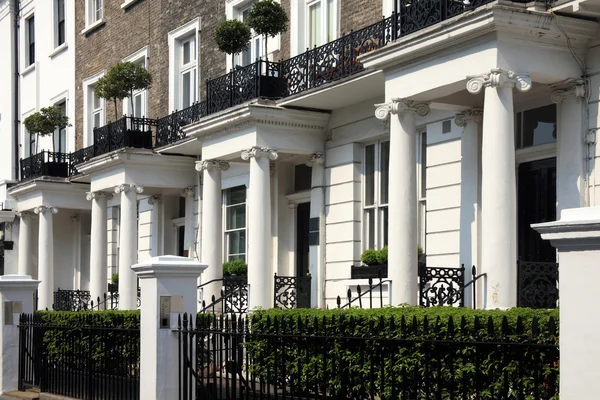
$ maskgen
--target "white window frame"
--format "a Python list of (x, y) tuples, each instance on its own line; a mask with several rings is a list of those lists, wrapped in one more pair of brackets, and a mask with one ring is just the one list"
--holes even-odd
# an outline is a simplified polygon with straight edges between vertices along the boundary
[[(51, 140), (54, 141), (58, 138), (59, 140), (59, 147), (56, 146), (55, 143), (51, 143), (53, 151), (61, 152), (60, 143), (60, 135), (61, 129), (56, 129)], [(63, 149), (62, 153), (66, 154), (69, 152), (69, 148), (68, 127), (64, 128), (64, 138)], [(54, 100), (53, 103), (54, 107), (64, 103), (65, 113), (68, 117), (68, 102), (66, 97), (63, 97), (58, 100)]]
[[(145, 69), (149, 69), (149, 50), (148, 46), (146, 46), (127, 57), (123, 59), (123, 62), (141, 63), (141, 64)], [(134, 101), (136, 97), (141, 96), (141, 101), (142, 109), (138, 116), (141, 117), (148, 117), (148, 101), (147, 90), (140, 90), (133, 93)], [(131, 107), (131, 101), (129, 97), (123, 100), (123, 115), (133, 115), (134, 111)]]
[[(84, 111), (83, 115), (84, 119), (83, 123), (84, 129), (83, 142), (84, 142), (83, 146), (86, 147), (93, 144), (93, 132), (94, 110), (91, 108), (93, 100), (93, 88), (97, 81), (106, 74), (103, 70), (102, 72), (83, 80), (82, 88), (83, 92), (83, 107)], [(106, 103), (104, 99), (100, 98), (100, 108), (96, 109), (100, 111), (100, 121), (102, 127), (106, 122)]]
[(328, 39), (328, 23), (330, 19), (328, 13), (327, 0), (291, 0), (290, 27), (290, 48), (292, 57), (305, 52), (309, 45), (309, 7), (320, 2), (323, 13), (321, 32), (323, 36), (322, 41), (324, 44), (339, 38), (340, 16), (340, 0), (333, 0), (332, 8), (336, 14), (333, 19), (333, 25), (331, 28), (333, 32), (333, 37)]
[[(182, 26), (168, 33), (169, 53), (169, 108), (171, 111), (182, 108), (182, 93), (183, 73), (196, 70), (195, 85), (195, 99), (198, 100), (199, 92), (199, 87), (198, 82), (201, 82), (199, 64), (200, 66), (199, 39), (200, 23), (199, 18), (195, 18)], [(195, 40), (196, 56), (195, 62), (192, 62), (187, 65), (182, 65), (183, 61), (182, 44), (191, 39)]]
[(425, 255), (426, 243), (426, 216), (427, 212), (426, 207), (426, 181), (427, 159), (426, 153), (427, 151), (427, 134), (426, 129), (418, 132), (417, 139), (416, 157), (417, 167), (417, 197), (418, 201), (417, 210), (418, 214), (417, 218), (418, 242), (418, 246), (422, 248)]
[(67, 35), (68, 31), (67, 16), (67, 10), (68, 0), (63, 0), (64, 26), (64, 39), (63, 43), (59, 43), (59, 10), (58, 5), (60, 0), (54, 0), (53, 3), (53, 48), (58, 49), (63, 47), (67, 47)]
[[(391, 140), (389, 138), (367, 143), (363, 147), (362, 180), (362, 246), (364, 251), (371, 248), (376, 249), (380, 249), (385, 246), (384, 239), (385, 235), (384, 228), (384, 217), (385, 213), (388, 209), (388, 203), (383, 203), (381, 199), (381, 144)], [(369, 146), (374, 146), (374, 201), (372, 205), (366, 205), (366, 151)], [(374, 227), (375, 238), (369, 238), (369, 214), (372, 209), (375, 218)], [(373, 246), (368, 246), (372, 239)], [(388, 192), (388, 202), (389, 200), (389, 190)], [(388, 213), (388, 221), (389, 219), (389, 211)]]
[[(243, 256), (243, 260), (247, 263), (248, 247), (248, 185), (237, 185), (222, 190), (222, 203), (223, 249), (223, 262), (228, 262), (230, 255), (237, 256)], [(243, 228), (227, 229), (227, 209), (230, 207), (238, 206), (242, 204), (245, 205), (246, 210), (245, 214), (246, 220)], [(229, 254), (229, 234), (233, 232), (240, 232), (245, 230), (245, 246), (244, 253)], [(236, 188), (241, 186), (244, 186), (246, 197), (244, 203), (227, 204), (226, 194), (228, 190)]]
[[(21, 153), (22, 157), (21, 158), (25, 159), (33, 155), (37, 154), (38, 139), (38, 135), (30, 135), (27, 130), (23, 122), (21, 125), (21, 146), (22, 150)], [(21, 121), (23, 121), (30, 115), (32, 114), (37, 110), (33, 109), (22, 115)], [(34, 137), (34, 152), (31, 152), (31, 137)]]
[[(24, 26), (25, 44), (24, 48), (25, 54), (24, 61), (25, 59), (25, 67), (27, 68), (35, 65), (36, 58), (37, 54), (35, 31), (36, 31), (36, 22), (35, 15), (33, 12), (29, 14), (24, 18)], [(34, 24), (33, 28), (34, 30), (33, 44), (34, 48), (33, 55), (33, 60), (31, 60), (30, 45), (31, 47), (30, 28), (30, 22), (33, 18)]]
[(104, 19), (104, 0), (86, 0), (85, 4), (86, 18), (86, 27), (90, 27), (96, 24), (101, 23)]

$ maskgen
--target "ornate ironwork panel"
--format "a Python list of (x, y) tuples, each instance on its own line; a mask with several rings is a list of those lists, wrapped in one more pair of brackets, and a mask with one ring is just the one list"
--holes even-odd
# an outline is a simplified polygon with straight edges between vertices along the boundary
[(464, 267), (457, 268), (441, 267), (430, 267), (420, 266), (419, 269), (420, 306), (436, 306), (453, 305), (464, 306), (464, 275), (465, 271)]
[(559, 275), (559, 267), (558, 263), (546, 262), (532, 262), (520, 261), (517, 263), (518, 269), (518, 306), (523, 307), (552, 309), (558, 307), (559, 295), (559, 289), (558, 285)]
[(33, 179), (39, 177), (43, 175), (44, 151), (21, 160), (20, 159), (21, 169), (21, 180), (26, 180)]
[(160, 147), (174, 143), (185, 138), (186, 136), (182, 129), (185, 126), (198, 121), (202, 118), (207, 115), (207, 100), (194, 103), (193, 105), (180, 111), (176, 111), (167, 116), (157, 120), (156, 147)]
[(258, 84), (259, 66), (262, 61), (258, 61), (247, 66), (233, 70), (231, 74), (232, 83), (231, 106), (234, 106), (240, 104), (258, 97)]
[(310, 308), (311, 290), (311, 276), (304, 277), (282, 276), (275, 275), (274, 280), (274, 307), (277, 308), (291, 309), (298, 308)]
[(308, 89), (308, 76), (310, 55), (312, 50), (306, 52), (281, 62), (281, 70), (282, 76), (287, 83), (287, 87), (285, 95), (288, 96), (302, 92)]
[(92, 145), (87, 147), (77, 150), (69, 154), (69, 176), (74, 176), (79, 173), (76, 168), (77, 165), (81, 164), (90, 160), (94, 157), (94, 150), (95, 146)]
[(54, 302), (53, 309), (56, 311), (79, 311), (88, 310), (90, 307), (90, 292), (86, 290), (64, 290), (58, 289), (58, 291), (54, 293)]
[(99, 128), (94, 128), (94, 133), (95, 156), (102, 155), (125, 147), (125, 133), (127, 129), (127, 120), (124, 116), (123, 118)]
[(231, 106), (232, 97), (231, 94), (232, 76), (232, 72), (207, 82), (207, 90), (208, 112), (209, 114), (223, 110)]
[(224, 313), (244, 313), (248, 312), (248, 289), (247, 276), (232, 276), (223, 278), (222, 301)]

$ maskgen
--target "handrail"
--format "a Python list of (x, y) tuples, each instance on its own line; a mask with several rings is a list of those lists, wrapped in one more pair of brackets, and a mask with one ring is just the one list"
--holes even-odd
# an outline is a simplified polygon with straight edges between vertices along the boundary
[(224, 280), (224, 278), (217, 278), (219, 279), (214, 279), (210, 281), (203, 283), (202, 284), (197, 286), (197, 289), (199, 289), (211, 283), (218, 282), (223, 282)]
[(379, 292), (380, 306), (381, 308), (383, 305), (383, 295), (382, 291), (384, 283), (391, 283), (391, 279), (382, 279), (381, 275), (381, 271), (379, 271), (379, 283), (373, 286), (373, 278), (369, 278), (369, 289), (364, 292), (362, 292), (360, 285), (357, 285), (357, 292), (358, 296), (356, 298), (352, 298), (352, 294), (351, 289), (348, 289), (347, 295), (348, 303), (342, 306), (341, 303), (341, 297), (337, 295), (337, 304), (338, 308), (350, 308), (353, 303), (358, 300), (360, 309), (362, 306), (362, 298), (368, 294), (369, 294), (369, 302), (370, 308), (373, 308), (373, 291), (378, 288), (380, 288)]

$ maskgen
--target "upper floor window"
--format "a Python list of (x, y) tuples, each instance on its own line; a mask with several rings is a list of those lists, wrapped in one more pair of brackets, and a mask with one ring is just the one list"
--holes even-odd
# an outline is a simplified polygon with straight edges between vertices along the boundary
[[(147, 90), (141, 90), (133, 92), (133, 99), (126, 98), (123, 102), (123, 113), (126, 115), (132, 115), (139, 118), (147, 116)], [(148, 58), (148, 53), (147, 48), (144, 48), (131, 56), (123, 60), (126, 61), (141, 65), (144, 68), (148, 68), (147, 62)]]
[(306, 5), (306, 20), (307, 24), (306, 31), (306, 42), (309, 48), (316, 46), (320, 46), (335, 39), (337, 14), (336, 11), (336, 4), (335, 0), (307, 0)]
[(66, 40), (66, 35), (65, 12), (65, 0), (55, 0), (55, 41), (54, 46), (58, 47), (64, 44)]
[[(252, 30), (252, 37), (248, 46), (247, 49), (237, 56), (236, 64), (242, 66), (246, 66), (253, 63), (263, 54), (262, 43), (262, 37)], [(251, 9), (255, 2), (253, 1), (243, 7), (238, 7), (238, 19), (243, 22), (246, 22), (248, 18)]]
[(246, 186), (237, 186), (224, 191), (225, 221), (225, 261), (231, 261), (237, 259), (241, 259), (246, 261)]
[(557, 127), (557, 113), (555, 104), (549, 105), (520, 112), (516, 114), (516, 130), (517, 134), (516, 143), (516, 148), (523, 148), (541, 145), (556, 142), (557, 135), (556, 131)]
[(104, 10), (103, 6), (104, 0), (86, 0), (87, 16), (87, 26), (93, 25), (95, 23), (103, 19), (103, 14)]
[(26, 24), (26, 66), (29, 66), (35, 63), (35, 22), (34, 15), (25, 20)]
[(364, 211), (363, 216), (363, 245), (365, 249), (379, 249), (387, 245), (388, 241), (388, 202), (389, 164), (389, 141), (383, 141), (365, 146), (364, 155), (363, 202)]
[(37, 135), (29, 133), (23, 124), (23, 158), (27, 158), (37, 153)]
[(180, 77), (181, 87), (181, 108), (186, 108), (192, 105), (197, 99), (197, 52), (196, 39), (195, 36), (180, 41), (181, 61)]
[(83, 142), (84, 147), (88, 146), (94, 143), (94, 128), (102, 127), (105, 123), (105, 117), (106, 113), (105, 106), (105, 100), (96, 95), (93, 89), (95, 88), (96, 82), (103, 76), (103, 72), (96, 75), (85, 79), (82, 81), (83, 91), (83, 130)]
[(100, 128), (103, 124), (104, 116), (103, 103), (102, 99), (93, 91), (93, 87), (90, 87), (91, 93), (92, 103), (91, 101), (92, 128)]
[[(53, 140), (54, 138), (53, 149), (54, 151), (63, 153), (67, 153), (67, 127), (61, 129), (57, 129), (54, 135)], [(67, 115), (66, 108), (66, 100), (64, 100), (59, 103), (55, 105), (61, 109), (63, 115)]]
[(168, 36), (169, 44), (169, 109), (174, 110), (178, 109), (180, 110), (188, 107), (198, 100), (198, 82), (200, 77), (198, 75), (198, 56), (199, 38), (198, 34), (200, 27), (198, 18), (193, 20), (170, 32)]

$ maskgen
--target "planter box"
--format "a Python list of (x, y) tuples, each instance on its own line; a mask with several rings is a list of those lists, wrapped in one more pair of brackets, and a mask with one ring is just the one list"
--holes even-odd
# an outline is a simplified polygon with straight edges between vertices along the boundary
[(260, 97), (269, 98), (283, 98), (285, 94), (287, 85), (285, 79), (281, 77), (265, 76), (259, 76), (259, 92)]
[(47, 176), (56, 177), (69, 177), (69, 168), (68, 163), (64, 162), (58, 162), (52, 161), (54, 162), (45, 162), (43, 165), (43, 175)]
[(128, 147), (141, 148), (148, 149), (152, 149), (152, 131), (131, 130), (127, 130), (125, 135), (125, 146)]
[(351, 266), (351, 279), (366, 279), (370, 278), (377, 279), (379, 278), (379, 271), (381, 271), (381, 278), (388, 278), (388, 265), (374, 265), (368, 266), (364, 265), (358, 266)]

